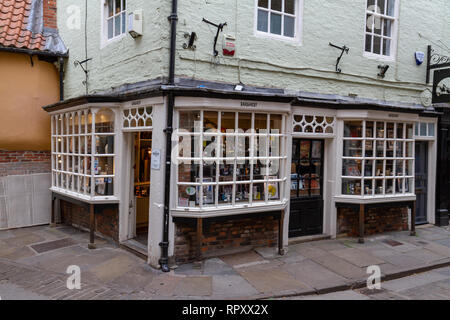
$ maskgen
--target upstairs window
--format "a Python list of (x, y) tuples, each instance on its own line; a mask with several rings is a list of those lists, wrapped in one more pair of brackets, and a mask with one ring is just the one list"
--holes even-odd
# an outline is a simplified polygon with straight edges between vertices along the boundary
[(366, 15), (365, 38), (365, 52), (368, 56), (372, 55), (378, 57), (392, 58), (394, 56), (398, 15), (398, 0), (367, 0)]
[(298, 38), (299, 31), (297, 26), (299, 25), (299, 0), (257, 0), (257, 33), (260, 33), (273, 36), (293, 39)]
[(108, 0), (105, 2), (106, 8), (106, 15), (107, 35), (107, 39), (110, 40), (123, 34), (126, 32), (126, 0)]

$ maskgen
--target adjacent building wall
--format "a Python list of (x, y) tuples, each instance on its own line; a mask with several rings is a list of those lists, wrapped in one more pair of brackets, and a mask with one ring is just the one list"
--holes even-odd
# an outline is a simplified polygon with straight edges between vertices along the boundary
[[(420, 104), (420, 94), (425, 88), (425, 62), (421, 67), (415, 64), (414, 51), (426, 52), (428, 45), (445, 41), (450, 9), (444, 0), (432, 1), (412, 0), (400, 1), (398, 47), (395, 61), (383, 61), (364, 57), (365, 1), (355, 0), (344, 2), (339, 0), (321, 1), (301, 1), (301, 42), (286, 41), (254, 35), (255, 23), (255, 0), (180, 0), (179, 5), (179, 19), (178, 23), (176, 75), (198, 79), (280, 88), (299, 91), (345, 95), (357, 95), (364, 98)], [(88, 57), (93, 59), (89, 64), (90, 75), (89, 86), (91, 93), (105, 90), (127, 83), (132, 83), (168, 76), (169, 25), (167, 18), (171, 9), (171, 1), (156, 1), (128, 0), (128, 12), (143, 8), (144, 24), (143, 36), (135, 40), (127, 34), (106, 45), (102, 44), (102, 1), (90, 1), (88, 5)], [(84, 30), (70, 27), (70, 15), (67, 10), (74, 2), (70, 0), (59, 0), (58, 21), (61, 35), (70, 49), (71, 57), (67, 66), (66, 93), (67, 98), (84, 94), (84, 74), (79, 67), (74, 67), (74, 60), (84, 60)], [(234, 58), (214, 57), (212, 53), (216, 28), (203, 22), (202, 17), (216, 23), (227, 23), (216, 46), (221, 51), (223, 33), (236, 36), (237, 54)], [(335, 73), (336, 58), (342, 53), (329, 45), (329, 41), (339, 46), (347, 45), (350, 49), (349, 54), (344, 54), (341, 64), (342, 74)], [(197, 32), (196, 51), (183, 49), (183, 44), (189, 40), (183, 35)], [(390, 68), (384, 79), (377, 77), (379, 64), (389, 64)], [(81, 26), (84, 26), (84, 3), (78, 4), (81, 17)]]
[(0, 150), (21, 151), (50, 151), (50, 118), (46, 112), (42, 110), (42, 106), (59, 101), (59, 73), (53, 64), (39, 60), (36, 56), (32, 57), (34, 66), (32, 66), (30, 56), (23, 54), (0, 52), (1, 85), (0, 90), (0, 108), (2, 115), (0, 119)]

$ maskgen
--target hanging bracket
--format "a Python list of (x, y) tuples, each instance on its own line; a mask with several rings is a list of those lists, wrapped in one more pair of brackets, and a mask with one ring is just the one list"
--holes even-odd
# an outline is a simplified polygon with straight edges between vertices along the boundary
[(339, 66), (340, 63), (343, 55), (345, 51), (346, 55), (347, 53), (348, 55), (349, 49), (348, 47), (344, 45), (343, 47), (338, 47), (340, 46), (335, 45), (330, 42), (329, 45), (342, 51), (341, 52), (340, 56), (337, 58), (336, 67), (336, 72), (341, 73), (342, 71), (340, 67)]
[(223, 23), (216, 25), (218, 24), (213, 23), (209, 21), (204, 18), (203, 19), (202, 21), (213, 26), (217, 28), (217, 32), (214, 41), (214, 45), (213, 50), (214, 56), (218, 56), (219, 53), (216, 48), (218, 37), (221, 31), (223, 31), (223, 27), (227, 25), (227, 23), (226, 22), (222, 24)]

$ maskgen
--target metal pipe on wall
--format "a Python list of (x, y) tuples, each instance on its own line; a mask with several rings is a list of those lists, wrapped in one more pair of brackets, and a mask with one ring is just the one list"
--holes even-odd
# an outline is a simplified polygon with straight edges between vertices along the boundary
[[(173, 127), (173, 113), (175, 101), (175, 95), (173, 91), (169, 91), (168, 96), (168, 102), (167, 125), (166, 129), (164, 130), (166, 135), (166, 152), (165, 175), (164, 206), (163, 235), (163, 241), (159, 244), (162, 249), (161, 257), (159, 261), (163, 272), (169, 272), (170, 270), (168, 263), (169, 236), (170, 192), (171, 162), (172, 139)], [(178, 18), (177, 11), (177, 0), (172, 0), (172, 10), (171, 14), (168, 18), (171, 24), (170, 51), (169, 73), (168, 84), (172, 87), (175, 83), (175, 71), (176, 37), (176, 30)]]

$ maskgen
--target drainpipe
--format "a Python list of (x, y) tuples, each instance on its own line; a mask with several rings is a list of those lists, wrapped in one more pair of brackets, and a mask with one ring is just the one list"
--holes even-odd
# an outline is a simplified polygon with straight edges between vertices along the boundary
[[(172, 139), (173, 127), (173, 112), (175, 100), (175, 96), (173, 91), (169, 91), (168, 96), (168, 103), (167, 126), (164, 131), (166, 135), (166, 157), (165, 180), (164, 203), (163, 239), (161, 243), (159, 244), (162, 249), (161, 257), (159, 261), (163, 272), (169, 272), (170, 270), (168, 263), (169, 235), (169, 224), (170, 192), (171, 162)], [(168, 18), (171, 24), (170, 53), (169, 78), (168, 81), (169, 86), (173, 86), (175, 83), (175, 65), (176, 43), (176, 30), (178, 18), (177, 11), (177, 0), (172, 0), (172, 10), (171, 14)]]
[(61, 56), (59, 59), (59, 68), (60, 88), (60, 101), (63, 101), (64, 99), (64, 60)]

